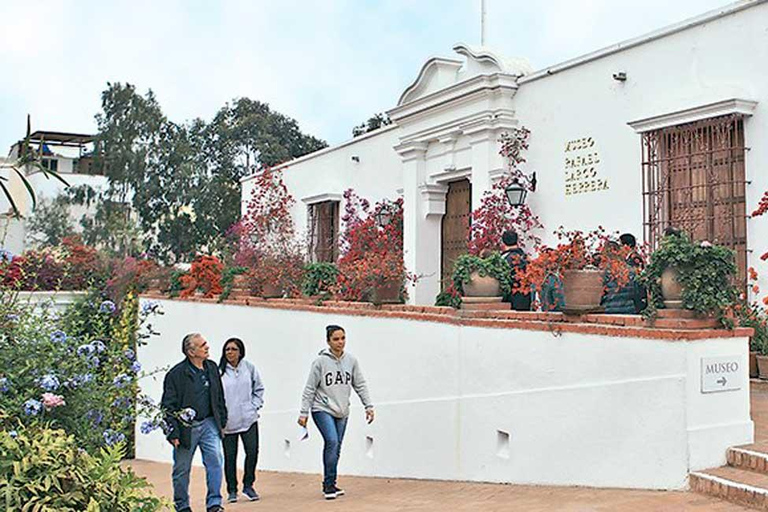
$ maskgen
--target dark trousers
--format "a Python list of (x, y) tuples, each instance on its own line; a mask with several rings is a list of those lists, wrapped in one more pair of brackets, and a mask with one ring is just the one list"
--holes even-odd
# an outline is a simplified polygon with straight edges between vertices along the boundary
[(255, 422), (247, 431), (233, 434), (226, 434), (223, 440), (224, 456), (224, 465), (227, 488), (229, 493), (237, 492), (237, 466), (238, 438), (242, 438), (245, 451), (245, 464), (243, 480), (243, 488), (252, 487), (255, 481), (255, 470), (257, 465), (259, 446), (258, 422)]

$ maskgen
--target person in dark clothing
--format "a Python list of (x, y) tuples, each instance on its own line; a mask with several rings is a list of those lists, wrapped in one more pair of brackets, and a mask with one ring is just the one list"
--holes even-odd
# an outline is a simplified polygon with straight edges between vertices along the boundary
[(519, 241), (517, 233), (512, 230), (507, 230), (502, 235), (502, 241), (504, 248), (502, 255), (512, 269), (510, 282), (513, 290), (510, 295), (511, 309), (519, 311), (530, 311), (532, 299), (531, 293), (523, 293), (519, 291), (514, 291), (519, 284), (517, 277), (518, 270), (525, 271), (528, 263), (527, 256), (523, 250), (518, 244)]
[[(644, 297), (645, 293), (642, 285), (638, 282), (637, 275), (643, 264), (642, 259), (635, 250), (636, 241), (632, 234), (623, 234), (620, 239), (624, 247), (624, 250), (615, 242), (609, 242), (605, 257), (610, 258), (619, 258), (624, 257), (628, 267), (628, 281), (620, 287), (615, 276), (612, 276), (608, 269), (603, 277), (604, 292), (601, 302), (606, 314), (638, 314), (645, 308)], [(622, 256), (623, 252), (627, 252), (626, 257)]]
[(221, 491), (222, 477), (222, 433), (227, 421), (227, 413), (221, 379), (216, 363), (208, 359), (209, 351), (208, 343), (200, 333), (190, 333), (183, 338), (182, 351), (186, 357), (165, 375), (161, 405), (166, 414), (165, 420), (170, 427), (167, 438), (174, 448), (174, 461), (172, 475), (175, 510), (180, 511), (190, 511), (188, 491), (191, 465), (196, 448), (200, 447), (206, 474), (207, 491), (206, 504), (208, 512), (223, 512)]

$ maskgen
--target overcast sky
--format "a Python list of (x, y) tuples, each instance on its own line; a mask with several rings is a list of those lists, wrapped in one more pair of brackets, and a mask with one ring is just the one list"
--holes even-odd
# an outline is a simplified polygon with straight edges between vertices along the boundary
[[(142, 92), (153, 89), (167, 117), (178, 123), (198, 117), (209, 120), (225, 102), (243, 96), (269, 103), (273, 109), (297, 119), (302, 130), (335, 144), (350, 138), (352, 128), (373, 114), (393, 107), (402, 92), (415, 78), (423, 62), (433, 55), (451, 56), (454, 43), (480, 44), (480, 0), (237, 0), (217, 2), (202, 0), (60, 1), (0, 0), (0, 155), (6, 154), (10, 145), (24, 135), (26, 113), (32, 114), (33, 129), (93, 133), (95, 128), (94, 116), (100, 108), (100, 94), (108, 82), (130, 82)], [(536, 70), (731, 3), (719, 0), (487, 0), (487, 45), (505, 56), (527, 58)]]

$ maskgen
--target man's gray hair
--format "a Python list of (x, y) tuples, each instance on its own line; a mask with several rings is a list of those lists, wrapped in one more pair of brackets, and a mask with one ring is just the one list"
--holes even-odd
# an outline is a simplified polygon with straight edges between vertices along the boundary
[(194, 340), (202, 336), (199, 332), (196, 332), (185, 335), (183, 339), (182, 344), (182, 351), (185, 356), (188, 356), (188, 351), (192, 348), (192, 344)]

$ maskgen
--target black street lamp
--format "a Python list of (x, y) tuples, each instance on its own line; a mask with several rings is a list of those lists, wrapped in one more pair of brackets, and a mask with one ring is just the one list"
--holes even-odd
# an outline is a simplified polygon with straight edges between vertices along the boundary
[(382, 204), (379, 208), (375, 215), (375, 221), (378, 226), (383, 228), (387, 226), (391, 223), (394, 216), (394, 205), (387, 201)]

